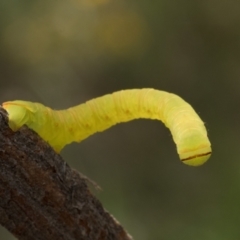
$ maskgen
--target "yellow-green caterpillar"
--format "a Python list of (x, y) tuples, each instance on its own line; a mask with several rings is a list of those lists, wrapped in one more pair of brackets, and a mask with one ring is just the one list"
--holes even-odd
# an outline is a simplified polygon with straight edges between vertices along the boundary
[(96, 132), (100, 132), (118, 123), (140, 118), (160, 119), (170, 130), (177, 147), (177, 151), (182, 162), (189, 165), (196, 166), (203, 164), (211, 156), (211, 145), (203, 122), (190, 105), (177, 95), (163, 91), (152, 89), (134, 89), (132, 90), (126, 90), (115, 92), (86, 102), (86, 103), (64, 110), (55, 110), (38, 103), (23, 101), (11, 101), (3, 103), (3, 108), (7, 110), (9, 117), (9, 125), (12, 130), (15, 131), (25, 124), (36, 132), (55, 149), (55, 151), (60, 152), (64, 146), (74, 141), (79, 142)]

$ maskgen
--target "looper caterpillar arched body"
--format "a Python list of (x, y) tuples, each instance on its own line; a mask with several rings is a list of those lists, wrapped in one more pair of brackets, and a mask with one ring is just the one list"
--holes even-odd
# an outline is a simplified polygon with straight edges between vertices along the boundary
[(3, 108), (8, 112), (9, 118), (9, 125), (14, 132), (25, 124), (36, 132), (58, 152), (66, 145), (74, 141), (79, 142), (96, 132), (100, 132), (118, 123), (140, 118), (160, 119), (170, 130), (177, 147), (177, 151), (182, 162), (188, 165), (197, 166), (203, 164), (211, 156), (211, 145), (207, 136), (207, 132), (203, 122), (190, 105), (177, 95), (163, 91), (152, 89), (134, 89), (132, 90), (125, 90), (116, 92), (86, 102), (86, 103), (64, 110), (54, 110), (39, 103), (23, 101), (10, 101), (2, 104)]

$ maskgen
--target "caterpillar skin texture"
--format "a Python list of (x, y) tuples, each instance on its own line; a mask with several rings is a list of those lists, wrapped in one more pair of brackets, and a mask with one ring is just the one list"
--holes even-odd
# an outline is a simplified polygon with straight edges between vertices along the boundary
[(188, 165), (197, 166), (202, 164), (207, 161), (211, 154), (211, 145), (207, 136), (207, 132), (203, 122), (190, 105), (177, 95), (163, 91), (152, 89), (135, 89), (131, 90), (125, 90), (116, 92), (86, 102), (86, 103), (64, 110), (54, 110), (39, 103), (23, 101), (11, 101), (3, 103), (3, 107), (8, 112), (9, 118), (9, 125), (12, 130), (16, 131), (25, 124), (30, 128), (36, 132), (58, 152), (60, 152), (64, 146), (74, 141), (79, 142), (97, 132), (100, 132), (118, 123), (140, 118), (145, 118), (161, 120), (170, 130), (177, 147), (177, 151), (182, 162)]

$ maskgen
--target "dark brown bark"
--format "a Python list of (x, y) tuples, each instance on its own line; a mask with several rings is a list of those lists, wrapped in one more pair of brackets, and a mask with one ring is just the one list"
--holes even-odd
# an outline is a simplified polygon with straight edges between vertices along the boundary
[(28, 240), (76, 240), (130, 240), (131, 238), (109, 213), (104, 210), (101, 203), (92, 195), (87, 186), (86, 181), (78, 172), (70, 168), (66, 162), (34, 132), (26, 127), (21, 128), (18, 132), (14, 132), (8, 127), (6, 114), (4, 110), (0, 108), (0, 223), (19, 239)]

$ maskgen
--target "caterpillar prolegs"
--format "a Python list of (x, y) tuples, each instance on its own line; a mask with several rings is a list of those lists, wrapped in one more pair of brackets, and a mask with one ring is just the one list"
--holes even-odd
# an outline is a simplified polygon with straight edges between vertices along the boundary
[(24, 124), (36, 132), (58, 152), (60, 152), (64, 146), (72, 142), (79, 142), (97, 132), (100, 132), (118, 123), (140, 118), (157, 119), (161, 121), (170, 129), (174, 141), (177, 147), (177, 151), (182, 162), (188, 165), (197, 166), (202, 164), (207, 161), (211, 154), (211, 145), (207, 136), (207, 132), (203, 122), (190, 105), (177, 95), (163, 91), (152, 89), (135, 89), (131, 90), (125, 90), (119, 91), (96, 98), (80, 105), (63, 110), (54, 110), (39, 103), (18, 100), (6, 102), (2, 104), (3, 108), (8, 112), (9, 118), (9, 126), (14, 131), (18, 130)]

